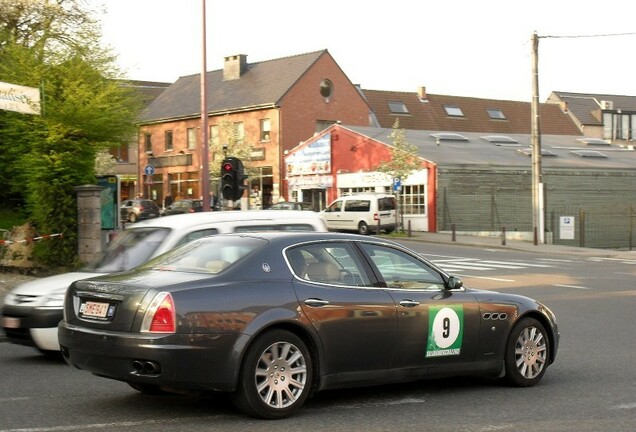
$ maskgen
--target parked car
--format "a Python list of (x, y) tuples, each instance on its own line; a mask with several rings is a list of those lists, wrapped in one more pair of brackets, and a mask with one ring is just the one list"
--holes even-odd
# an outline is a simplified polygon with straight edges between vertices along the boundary
[(328, 229), (334, 231), (356, 231), (360, 234), (365, 235), (379, 230), (389, 233), (396, 229), (396, 202), (395, 197), (389, 194), (382, 194), (369, 193), (365, 194), (357, 194), (345, 196), (339, 198), (330, 203), (328, 207), (320, 213), (326, 223)]
[(459, 279), (444, 272), (415, 252), (392, 241), (355, 234), (262, 232), (245, 235), (230, 234), (201, 239), (160, 256), (126, 273), (73, 282), (64, 301), (65, 318), (58, 327), (62, 353), (68, 364), (102, 377), (123, 381), (142, 393), (191, 390), (227, 391), (237, 408), (252, 416), (272, 419), (287, 417), (298, 410), (314, 390), (408, 381), (441, 376), (473, 375), (504, 378), (512, 385), (525, 387), (537, 384), (556, 357), (560, 337), (554, 314), (546, 306), (525, 296), (466, 288)]
[(203, 208), (202, 200), (190, 199), (184, 199), (175, 201), (163, 210), (162, 215), (165, 216), (179, 214), (201, 212)]
[(282, 201), (271, 205), (268, 209), (273, 210), (302, 210), (311, 211), (312, 209), (310, 203), (302, 202), (298, 202)]
[(145, 199), (132, 199), (123, 201), (120, 208), (120, 216), (122, 222), (129, 222), (133, 223), (142, 220), (160, 217), (160, 208), (153, 200)]
[(79, 271), (42, 278), (19, 285), (5, 296), (0, 324), (11, 343), (33, 346), (46, 354), (59, 354), (59, 345), (57, 335), (57, 325), (62, 318), (62, 303), (66, 290), (72, 281), (105, 274), (128, 270), (152, 258), (177, 246), (197, 238), (222, 233), (268, 230), (317, 231), (327, 232), (323, 221), (317, 213), (294, 211), (258, 211), (240, 212), (206, 212), (151, 219), (126, 226), (108, 245), (100, 258)]

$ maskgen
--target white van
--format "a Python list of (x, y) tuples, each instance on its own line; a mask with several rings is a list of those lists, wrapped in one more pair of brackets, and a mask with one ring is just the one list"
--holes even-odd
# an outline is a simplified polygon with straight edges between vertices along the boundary
[(389, 194), (385, 194), (367, 193), (368, 194), (357, 194), (340, 197), (334, 201), (324, 210), (320, 214), (330, 231), (356, 231), (361, 234), (367, 234), (378, 231), (378, 224), (380, 230), (389, 233), (396, 229), (396, 202), (395, 197)]
[(62, 319), (62, 305), (67, 287), (76, 280), (128, 270), (179, 245), (201, 237), (222, 233), (281, 230), (288, 231), (313, 231), (326, 232), (327, 228), (317, 212), (282, 210), (252, 210), (250, 211), (219, 211), (174, 215), (151, 219), (128, 225), (109, 244), (100, 258), (79, 271), (38, 279), (19, 285), (5, 296), (0, 324), (10, 342), (23, 345), (33, 346), (46, 354), (59, 354), (57, 326)]

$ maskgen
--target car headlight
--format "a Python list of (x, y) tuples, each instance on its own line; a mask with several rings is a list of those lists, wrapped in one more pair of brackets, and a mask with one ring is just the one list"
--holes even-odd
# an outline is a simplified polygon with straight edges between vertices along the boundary
[(60, 291), (47, 296), (42, 303), (39, 308), (44, 309), (62, 309), (63, 307), (66, 290)]

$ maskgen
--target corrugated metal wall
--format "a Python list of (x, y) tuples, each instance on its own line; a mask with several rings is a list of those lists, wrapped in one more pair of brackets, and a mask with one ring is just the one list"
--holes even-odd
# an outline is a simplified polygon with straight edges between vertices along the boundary
[[(543, 175), (546, 209), (546, 230), (551, 233), (552, 243), (587, 247), (628, 249), (636, 246), (632, 241), (636, 242), (634, 213), (636, 209), (636, 172), (612, 171), (564, 170), (543, 169)], [(437, 209), (438, 231), (448, 231), (454, 223), (456, 231), (500, 231), (505, 227), (506, 231), (532, 232), (532, 169), (496, 168), (438, 167)], [(571, 240), (560, 239), (559, 224), (561, 215), (575, 217), (575, 238)]]

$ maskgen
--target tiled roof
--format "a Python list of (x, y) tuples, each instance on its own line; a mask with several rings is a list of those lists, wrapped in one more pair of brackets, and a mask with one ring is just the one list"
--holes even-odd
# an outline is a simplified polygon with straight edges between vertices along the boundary
[[(223, 80), (223, 70), (208, 71), (206, 76), (208, 93), (207, 98), (207, 108), (209, 113), (219, 113), (259, 107), (272, 106), (278, 104), (283, 96), (320, 57), (328, 51), (323, 50), (314, 52), (271, 60), (247, 64), (246, 69), (238, 80)], [(149, 123), (189, 117), (200, 115), (201, 110), (200, 87), (200, 74), (181, 77), (167, 89), (149, 106), (142, 112), (139, 118), (139, 123)]]
[[(417, 147), (419, 156), (440, 166), (493, 167), (532, 168), (531, 157), (522, 151), (531, 148), (531, 134), (505, 134), (518, 142), (514, 145), (504, 145), (492, 143), (483, 138), (488, 133), (455, 132), (465, 137), (467, 141), (438, 141), (431, 135), (440, 131), (432, 130), (405, 130), (405, 137), (408, 143)], [(578, 140), (582, 137), (578, 135), (541, 135), (541, 146), (543, 151), (550, 151), (554, 155), (542, 157), (542, 169), (613, 169), (634, 171), (636, 164), (636, 151), (616, 145), (609, 145), (601, 147), (591, 146)], [(394, 145), (391, 138), (392, 128), (379, 128), (343, 125), (337, 125), (389, 145)], [(571, 152), (576, 151), (597, 151), (606, 156), (606, 158), (584, 157)]]
[[(421, 100), (416, 92), (399, 92), (361, 89), (375, 114), (381, 127), (391, 128), (397, 118), (401, 128), (408, 129), (494, 133), (518, 133), (527, 134), (531, 132), (531, 104), (527, 102), (488, 99), (428, 94)], [(581, 133), (569, 116), (563, 113), (558, 105), (543, 103), (540, 107), (540, 129), (542, 134), (569, 135), (581, 135)], [(391, 113), (388, 102), (404, 102), (409, 113), (403, 114)], [(463, 113), (462, 117), (449, 116), (445, 110), (445, 106), (459, 107)], [(488, 110), (500, 110), (506, 119), (491, 119), (487, 111)]]
[(144, 81), (132, 80), (125, 80), (121, 81), (121, 85), (131, 87), (140, 93), (143, 101), (144, 105), (148, 105), (153, 101), (167, 88), (171, 85), (171, 83), (161, 82)]
[(567, 107), (580, 122), (584, 125), (591, 125), (598, 126), (602, 125), (602, 120), (599, 114), (601, 109), (601, 102), (605, 101), (610, 102), (612, 108), (604, 108), (606, 109), (630, 111), (632, 112), (636, 111), (636, 96), (580, 93), (553, 91), (550, 96), (550, 100), (567, 102)]

